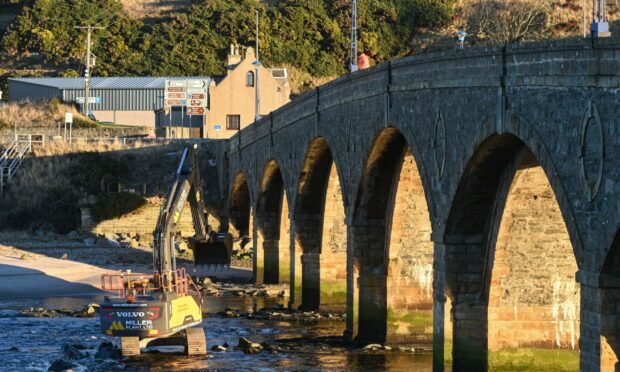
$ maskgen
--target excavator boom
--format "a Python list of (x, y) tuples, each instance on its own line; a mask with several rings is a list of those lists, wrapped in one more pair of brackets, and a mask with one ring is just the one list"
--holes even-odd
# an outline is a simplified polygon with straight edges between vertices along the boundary
[(193, 252), (195, 265), (222, 265), (229, 266), (232, 252), (232, 237), (227, 233), (215, 233), (208, 224), (202, 185), (197, 148), (197, 144), (190, 144), (185, 149), (173, 181), (161, 210), (154, 233), (153, 257), (155, 271), (161, 274), (176, 270), (175, 249), (175, 239), (177, 235), (179, 222), (184, 208), (187, 202), (189, 203), (195, 235), (190, 241), (189, 245)]

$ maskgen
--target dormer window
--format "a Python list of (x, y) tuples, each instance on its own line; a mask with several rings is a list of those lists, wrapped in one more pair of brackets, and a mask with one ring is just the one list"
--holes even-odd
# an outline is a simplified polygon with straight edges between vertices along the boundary
[(252, 71), (248, 71), (246, 75), (246, 86), (249, 87), (254, 87), (254, 74)]

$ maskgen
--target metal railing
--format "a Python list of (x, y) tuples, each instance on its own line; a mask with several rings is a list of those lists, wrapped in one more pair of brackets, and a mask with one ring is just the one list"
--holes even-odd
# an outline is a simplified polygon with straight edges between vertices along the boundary
[(198, 288), (184, 268), (173, 271), (167, 272), (161, 274), (157, 273), (153, 274), (134, 274), (129, 271), (124, 271), (119, 274), (103, 274), (101, 277), (101, 286), (102, 290), (116, 292), (120, 298), (124, 298), (130, 301), (134, 301), (138, 295), (147, 295), (154, 292), (174, 292), (180, 296), (189, 294), (190, 290), (200, 295)]
[(45, 136), (38, 134), (16, 134), (13, 141), (0, 156), (0, 197), (3, 196), (5, 187), (12, 181), (22, 161), (32, 150), (33, 144), (45, 145)]

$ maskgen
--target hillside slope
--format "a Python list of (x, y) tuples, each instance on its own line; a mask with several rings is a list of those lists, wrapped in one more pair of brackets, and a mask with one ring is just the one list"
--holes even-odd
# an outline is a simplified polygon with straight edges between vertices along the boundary
[[(26, 0), (0, 0), (2, 11), (0, 18), (0, 34), (7, 23), (12, 22), (2, 37), (0, 53), (0, 89), (4, 90), (2, 77), (18, 75), (48, 75), (75, 76), (83, 74), (84, 33), (72, 28), (77, 23), (93, 23), (107, 27), (95, 33), (93, 51), (98, 57), (94, 75), (220, 75), (225, 73), (226, 54), (230, 43), (254, 44), (254, 9), (261, 12), (260, 36), (262, 61), (268, 65), (289, 67), (291, 73), (293, 93), (298, 93), (345, 73), (348, 59), (350, 14), (349, 0), (153, 0), (29, 0), (28, 7), (21, 8)], [(454, 33), (461, 28), (468, 32), (467, 45), (479, 45), (547, 38), (579, 37), (582, 33), (584, 7), (588, 25), (591, 18), (592, 2), (588, 0), (367, 0), (359, 3), (359, 50), (369, 54), (374, 63), (422, 52), (455, 47)], [(609, 0), (607, 11), (615, 34), (620, 16), (618, 0)]]

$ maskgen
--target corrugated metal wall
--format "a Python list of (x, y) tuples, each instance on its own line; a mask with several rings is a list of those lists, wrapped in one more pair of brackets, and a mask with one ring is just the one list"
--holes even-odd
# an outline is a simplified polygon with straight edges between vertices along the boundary
[[(101, 97), (101, 104), (91, 104), (89, 108), (93, 111), (155, 111), (163, 108), (164, 90), (163, 89), (93, 89), (89, 92), (91, 97)], [(85, 94), (84, 89), (67, 89), (63, 91), (63, 100), (69, 102), (74, 102), (77, 97), (84, 97)]]
[(49, 100), (55, 97), (62, 98), (62, 94), (59, 89), (52, 87), (38, 85), (20, 82), (9, 79), (8, 84), (8, 89), (9, 99), (12, 101), (18, 101), (28, 99), (32, 101), (41, 100)]

